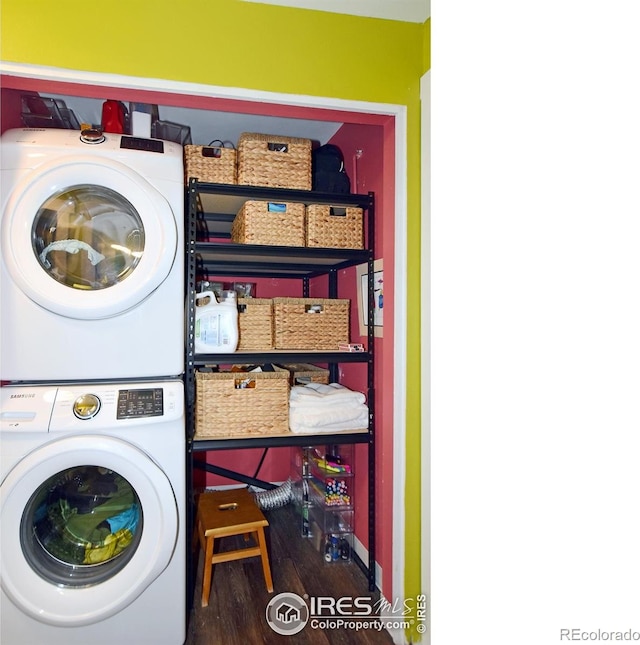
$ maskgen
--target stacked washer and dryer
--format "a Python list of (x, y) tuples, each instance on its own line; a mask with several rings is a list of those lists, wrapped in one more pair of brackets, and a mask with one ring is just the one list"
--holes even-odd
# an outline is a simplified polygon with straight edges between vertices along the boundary
[(18, 129), (1, 135), (1, 238), (0, 411), (0, 578), (1, 582), (0, 641), (4, 645), (45, 642), (53, 645), (110, 644), (121, 642), (180, 645), (186, 632), (185, 571), (185, 420), (182, 376), (184, 361), (183, 147), (173, 143), (90, 130)]

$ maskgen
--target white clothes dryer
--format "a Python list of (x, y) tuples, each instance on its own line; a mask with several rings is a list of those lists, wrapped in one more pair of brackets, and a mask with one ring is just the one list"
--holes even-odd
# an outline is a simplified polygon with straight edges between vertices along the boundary
[(44, 382), (157, 378), (180, 375), (184, 369), (184, 184), (182, 147), (172, 142), (90, 131), (27, 129), (8, 130), (1, 138), (1, 280), (0, 379), (7, 381)]
[(4, 645), (47, 643), (51, 645), (113, 645), (119, 643), (182, 645), (186, 637), (185, 448), (183, 385), (180, 380), (108, 384), (9, 386), (1, 388), (0, 428), (1, 460), (0, 510), (1, 564), (0, 642)]

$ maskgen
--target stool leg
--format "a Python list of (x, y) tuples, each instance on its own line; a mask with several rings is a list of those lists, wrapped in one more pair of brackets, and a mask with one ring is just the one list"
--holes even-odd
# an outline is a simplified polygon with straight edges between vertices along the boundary
[(212, 536), (206, 538), (206, 548), (204, 552), (203, 573), (202, 595), (201, 602), (201, 607), (207, 607), (209, 603), (213, 566), (212, 562), (214, 542), (214, 537)]
[(263, 527), (259, 527), (257, 531), (258, 540), (261, 554), (261, 559), (265, 581), (268, 592), (273, 592), (273, 585), (268, 555), (266, 547), (266, 541)]

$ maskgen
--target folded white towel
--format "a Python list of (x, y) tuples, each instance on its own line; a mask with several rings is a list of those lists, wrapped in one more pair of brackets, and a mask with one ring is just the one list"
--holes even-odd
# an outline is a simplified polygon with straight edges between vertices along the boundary
[(336, 425), (349, 422), (359, 418), (368, 418), (368, 407), (362, 404), (355, 405), (338, 405), (328, 408), (316, 409), (310, 408), (300, 409), (290, 408), (289, 414), (291, 423), (302, 423), (307, 426), (316, 427), (331, 425)]
[(296, 421), (290, 422), (290, 430), (294, 433), (320, 433), (342, 431), (368, 429), (368, 413), (353, 420), (337, 424), (332, 424), (321, 426), (310, 426), (306, 425), (302, 422)]
[(314, 383), (310, 383), (303, 386), (295, 386), (291, 388), (290, 395), (290, 405), (293, 407), (310, 407), (330, 406), (349, 403), (361, 404), (366, 401), (365, 394), (351, 390), (337, 383), (333, 383), (329, 385)]
[(368, 428), (369, 410), (365, 403), (366, 399), (364, 394), (349, 389), (337, 383), (327, 384), (310, 383), (303, 386), (295, 386), (290, 389), (289, 424), (291, 432), (304, 433), (327, 432)]

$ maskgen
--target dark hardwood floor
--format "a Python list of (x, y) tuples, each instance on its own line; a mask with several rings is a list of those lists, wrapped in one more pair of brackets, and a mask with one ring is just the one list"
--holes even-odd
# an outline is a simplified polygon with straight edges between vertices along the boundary
[[(280, 635), (272, 630), (266, 619), (265, 612), (270, 599), (283, 592), (292, 592), (302, 597), (329, 596), (335, 598), (368, 596), (374, 604), (379, 598), (379, 592), (369, 593), (366, 575), (354, 562), (326, 564), (309, 539), (301, 538), (299, 530), (299, 521), (292, 504), (282, 508), (263, 512), (270, 524), (267, 534), (274, 588), (273, 594), (267, 593), (259, 557), (217, 564), (214, 568), (211, 595), (208, 607), (203, 608), (200, 601), (203, 561), (202, 553), (198, 550), (194, 557), (198, 557), (193, 606), (189, 622), (186, 645), (277, 645), (281, 643), (308, 645), (390, 645), (393, 641), (388, 632), (371, 629), (354, 630), (313, 628), (308, 623), (302, 631), (294, 635)], [(222, 543), (222, 549), (234, 548), (236, 538), (226, 538)]]

